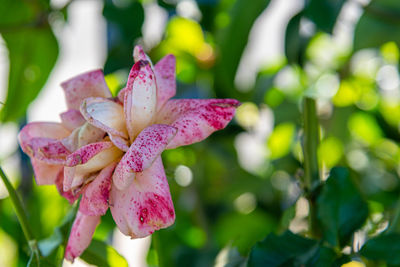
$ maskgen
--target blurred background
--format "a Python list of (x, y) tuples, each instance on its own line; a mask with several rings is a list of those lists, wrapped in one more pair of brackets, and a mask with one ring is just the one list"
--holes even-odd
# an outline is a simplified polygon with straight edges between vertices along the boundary
[[(167, 54), (175, 54), (177, 61), (177, 98), (236, 98), (242, 102), (234, 119), (225, 130), (215, 133), (202, 143), (163, 152), (163, 158), (177, 217), (174, 225), (155, 234), (159, 244), (157, 251), (149, 238), (131, 241), (118, 232), (110, 214), (104, 215), (94, 237), (113, 245), (118, 252), (126, 258), (131, 266), (156, 266), (160, 258), (168, 266), (226, 266), (228, 260), (240, 267), (253, 245), (270, 233), (282, 233), (286, 228), (297, 234), (307, 231), (308, 205), (300, 182), (303, 172), (301, 100), (305, 95), (317, 99), (317, 110), (321, 125), (321, 141), (317, 149), (323, 180), (334, 165), (349, 168), (357, 192), (369, 209), (357, 232), (342, 247), (344, 255), (358, 251), (368, 235), (374, 235), (385, 229), (399, 195), (400, 155), (400, 79), (399, 75), (400, 15), (400, 2), (395, 0), (339, 0), (335, 1), (301, 0), (79, 0), (2, 0), (0, 4), (0, 163), (21, 195), (33, 229), (38, 239), (54, 238), (55, 228), (65, 224), (65, 217), (71, 209), (67, 201), (59, 196), (54, 186), (37, 186), (34, 182), (29, 160), (18, 147), (16, 136), (21, 127), (31, 121), (60, 121), (58, 114), (66, 110), (60, 83), (77, 74), (97, 68), (104, 69), (107, 83), (114, 95), (123, 87), (133, 62), (132, 53), (135, 44), (141, 44), (154, 63)], [(25, 266), (29, 259), (29, 250), (4, 186), (0, 182), (0, 266)], [(83, 261), (78, 261), (72, 266), (81, 266)]]

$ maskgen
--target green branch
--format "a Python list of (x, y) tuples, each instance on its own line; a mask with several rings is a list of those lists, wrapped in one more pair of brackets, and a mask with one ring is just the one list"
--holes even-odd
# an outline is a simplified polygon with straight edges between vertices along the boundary
[(38, 263), (39, 263), (39, 253), (36, 239), (35, 239), (29, 226), (28, 220), (25, 212), (22, 205), (21, 201), (6, 175), (1, 167), (0, 168), (0, 175), (9, 194), (11, 200), (14, 206), (15, 211), (18, 219), (22, 228), (24, 234), (30, 247), (32, 252), (35, 256)]

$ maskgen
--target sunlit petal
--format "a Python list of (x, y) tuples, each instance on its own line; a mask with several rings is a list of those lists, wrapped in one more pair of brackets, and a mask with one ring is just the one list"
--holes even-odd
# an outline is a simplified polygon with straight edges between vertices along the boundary
[(90, 97), (102, 97), (107, 98), (112, 96), (108, 87), (105, 81), (103, 71), (101, 70), (95, 70), (93, 71), (87, 72), (77, 76), (62, 83), (61, 85), (64, 91), (66, 98), (67, 105), (69, 109), (74, 109), (79, 110), (81, 103), (85, 98)]
[(141, 173), (137, 173), (136, 178), (127, 189), (121, 191), (112, 186), (110, 200), (110, 207), (113, 218), (121, 232), (134, 238), (144, 237), (151, 234), (156, 230), (172, 225), (175, 219), (175, 214), (168, 184), (162, 162), (161, 157), (157, 157), (152, 166)]
[(125, 125), (124, 114), (124, 110), (122, 106), (114, 101), (103, 98), (97, 97), (91, 97), (85, 99), (82, 103), (80, 109), (85, 119), (90, 123), (106, 132), (126, 138), (128, 137), (127, 131)]
[(129, 76), (124, 97), (124, 108), (126, 124), (132, 142), (139, 132), (151, 123), (156, 111), (156, 84), (154, 74), (149, 63), (146, 61), (137, 61), (132, 68)]
[(176, 134), (177, 129), (167, 125), (155, 124), (144, 129), (137, 137), (123, 157), (117, 167), (114, 173), (113, 178), (114, 185), (121, 190), (129, 186), (133, 178), (132, 173), (137, 172), (141, 172), (150, 167), (153, 162), (161, 153)]
[(217, 130), (223, 129), (230, 121), (234, 117), (235, 109), (240, 103), (236, 100), (232, 99), (209, 99), (205, 100), (199, 99), (178, 99), (176, 100), (169, 100), (162, 109), (158, 112), (157, 116), (156, 123), (164, 123), (176, 127), (178, 131), (174, 139), (168, 144), (167, 149), (175, 148), (179, 146), (186, 145), (201, 141)]

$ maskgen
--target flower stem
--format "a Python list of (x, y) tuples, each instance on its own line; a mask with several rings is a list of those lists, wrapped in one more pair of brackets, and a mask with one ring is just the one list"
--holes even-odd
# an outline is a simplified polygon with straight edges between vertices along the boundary
[(156, 232), (151, 235), (153, 236), (151, 236), (154, 247), (155, 251), (156, 249), (158, 260), (158, 267), (164, 267), (165, 265), (164, 261), (164, 257), (160, 240), (159, 232)]
[(305, 96), (303, 109), (304, 129), (304, 141), (303, 145), (304, 163), (304, 185), (307, 191), (307, 197), (310, 209), (309, 216), (309, 232), (314, 237), (320, 237), (320, 232), (318, 224), (315, 204), (316, 198), (315, 192), (320, 183), (320, 179), (318, 161), (317, 152), (319, 140), (319, 126), (316, 109), (316, 100)]
[(1, 167), (0, 168), (0, 175), (9, 194), (11, 200), (14, 206), (15, 211), (18, 219), (22, 228), (23, 232), (33, 254), (35, 254), (35, 256), (38, 263), (39, 261), (39, 253), (36, 239), (35, 239), (29, 226), (28, 220), (25, 212), (22, 205), (21, 201), (6, 175)]

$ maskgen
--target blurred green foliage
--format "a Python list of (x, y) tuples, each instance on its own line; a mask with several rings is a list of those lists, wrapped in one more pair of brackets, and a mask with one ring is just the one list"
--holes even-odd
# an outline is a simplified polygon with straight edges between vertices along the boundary
[[(351, 260), (363, 261), (367, 266), (399, 266), (400, 166), (400, 93), (399, 70), (400, 2), (396, 0), (374, 0), (363, 6), (348, 0), (306, 0), (302, 8), (289, 19), (284, 34), (286, 59), (270, 62), (259, 71), (255, 82), (246, 92), (238, 90), (234, 82), (252, 27), (259, 16), (271, 6), (269, 0), (198, 0), (193, 3), (202, 15), (193, 19), (182, 17), (178, 11), (179, 1), (123, 0), (105, 0), (102, 13), (107, 23), (107, 59), (105, 63), (106, 80), (115, 96), (127, 80), (120, 74), (128, 71), (132, 63), (131, 55), (134, 44), (143, 42), (142, 26), (146, 18), (145, 5), (156, 4), (166, 12), (167, 18), (162, 40), (151, 47), (145, 47), (154, 63), (169, 52), (177, 57), (178, 98), (217, 97), (233, 97), (244, 103), (237, 111), (236, 118), (224, 131), (217, 132), (204, 142), (164, 152), (163, 158), (176, 210), (176, 222), (172, 227), (156, 232), (147, 258), (149, 266), (322, 266), (339, 266)], [(46, 0), (19, 1), (3, 0), (0, 4), (0, 33), (8, 52), (10, 64), (7, 97), (3, 100), (0, 121), (22, 123), (28, 105), (35, 99), (47, 80), (58, 56), (58, 42), (52, 31), (51, 23), (54, 13), (68, 24), (69, 0), (64, 7), (55, 8)], [(59, 264), (74, 214), (66, 200), (59, 196), (55, 188), (31, 186), (32, 174), (25, 177), (22, 173), (30, 168), (25, 158), (22, 163), (19, 185), (33, 230), (40, 241), (39, 247), (43, 257)], [(304, 133), (301, 102), (305, 96), (317, 99), (321, 138), (317, 153), (321, 172), (321, 182), (311, 193), (304, 182), (302, 142)], [(0, 200), (0, 266), (25, 266), (29, 259), (29, 250), (8, 198)], [(109, 246), (115, 224), (108, 212), (95, 232), (95, 239), (82, 258), (90, 263), (102, 266), (122, 266), (126, 262)], [(345, 19), (340, 14), (347, 5), (359, 5), (360, 17), (347, 30), (354, 32), (351, 44), (339, 43), (336, 32)], [(320, 234), (310, 231), (307, 216), (315, 205)], [(183, 165), (191, 171), (193, 180), (187, 184), (181, 182), (177, 169)]]

